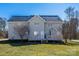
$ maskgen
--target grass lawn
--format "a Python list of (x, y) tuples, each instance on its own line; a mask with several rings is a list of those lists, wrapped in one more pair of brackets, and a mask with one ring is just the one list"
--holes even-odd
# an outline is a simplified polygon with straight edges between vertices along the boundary
[[(18, 42), (15, 43), (15, 42), (0, 42), (0, 55), (2, 55), (2, 56), (20, 56), (21, 55), (21, 56), (54, 56), (55, 55), (56, 56), (57, 55), (57, 56), (64, 56), (65, 54), (66, 56), (71, 56), (73, 55), (76, 56), (79, 55), (79, 42), (70, 42), (70, 43), (68, 43), (67, 45), (64, 45), (64, 44), (24, 44), (25, 42), (22, 42), (21, 45), (17, 45), (16, 43)], [(15, 45), (13, 45), (14, 43)], [(20, 43), (17, 43), (20, 44)], [(23, 45), (22, 45), (23, 44)]]

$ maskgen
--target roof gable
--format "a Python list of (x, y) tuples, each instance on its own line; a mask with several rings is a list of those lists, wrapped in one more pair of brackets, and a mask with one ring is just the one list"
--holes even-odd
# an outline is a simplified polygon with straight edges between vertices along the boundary
[(30, 20), (27, 21), (30, 22), (32, 21), (33, 23), (33, 21), (36, 22), (40, 21), (45, 22), (45, 20), (41, 17), (38, 15), (33, 16)]

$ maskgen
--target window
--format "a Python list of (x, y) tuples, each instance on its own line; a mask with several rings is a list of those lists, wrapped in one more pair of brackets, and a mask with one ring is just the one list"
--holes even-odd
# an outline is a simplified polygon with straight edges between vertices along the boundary
[(38, 32), (36, 31), (34, 31), (34, 36), (38, 35)]
[(35, 23), (33, 24), (38, 25), (40, 23)]
[(49, 30), (49, 35), (51, 35), (51, 30)]
[(44, 35), (44, 33), (45, 32), (41, 31), (41, 35)]
[(79, 25), (77, 28), (77, 32), (79, 32)]
[(56, 29), (55, 28), (51, 28), (49, 31), (49, 35), (55, 35), (56, 33)]

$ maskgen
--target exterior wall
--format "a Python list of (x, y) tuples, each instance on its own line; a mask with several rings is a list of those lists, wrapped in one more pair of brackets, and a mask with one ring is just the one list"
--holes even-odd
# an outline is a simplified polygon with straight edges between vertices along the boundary
[[(8, 39), (14, 40), (17, 39), (22, 39), (20, 37), (14, 28), (14, 25), (15, 27), (18, 23), (18, 25), (26, 23), (24, 24), (28, 25), (28, 22), (26, 22), (20, 21), (22, 22), (19, 21), (17, 22), (8, 22)], [(28, 37), (26, 34), (23, 38), (23, 39), (27, 39)]]
[[(48, 21), (45, 23), (45, 27), (46, 39), (51, 40), (62, 40), (63, 39), (62, 35), (61, 31), (62, 33), (62, 22), (56, 21)], [(51, 32), (51, 33), (50, 34), (50, 32)]]
[[(35, 16), (33, 17), (28, 21), (17, 21), (13, 22), (15, 21), (11, 22), (8, 22), (8, 28), (9, 26), (8, 31), (9, 36), (8, 34), (9, 37), (8, 38), (13, 40), (16, 39), (20, 39), (20, 37), (16, 31), (15, 32), (14, 26), (16, 26), (16, 24), (21, 24), (19, 25), (23, 24), (27, 24), (25, 25), (29, 27), (29, 34), (24, 36), (23, 40), (24, 39), (28, 39), (27, 38), (30, 40), (62, 40), (63, 38), (61, 33), (62, 29), (62, 22), (60, 21), (46, 21), (42, 18), (39, 16)], [(51, 35), (49, 35), (50, 33), (49, 32), (51, 28), (53, 29), (51, 33)], [(36, 34), (34, 34), (35, 32)], [(38, 33), (36, 33), (36, 32), (37, 32)]]
[[(30, 28), (29, 39), (32, 40), (44, 40), (44, 23), (45, 21), (39, 16), (35, 16), (29, 20), (29, 30)], [(36, 34), (33, 33), (37, 32), (36, 33)]]

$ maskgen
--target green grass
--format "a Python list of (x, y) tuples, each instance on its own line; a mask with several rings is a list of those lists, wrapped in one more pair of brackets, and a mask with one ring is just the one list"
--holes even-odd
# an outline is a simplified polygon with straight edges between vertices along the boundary
[(5, 56), (75, 56), (79, 55), (79, 42), (75, 43), (77, 42), (71, 42), (66, 45), (62, 44), (35, 44), (31, 45), (33, 44), (29, 45), (25, 44), (26, 45), (15, 46), (10, 45), (12, 44), (6, 43), (0, 43), (0, 55)]

